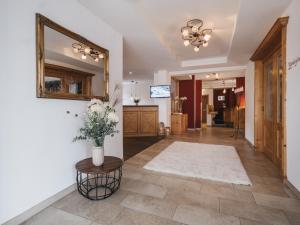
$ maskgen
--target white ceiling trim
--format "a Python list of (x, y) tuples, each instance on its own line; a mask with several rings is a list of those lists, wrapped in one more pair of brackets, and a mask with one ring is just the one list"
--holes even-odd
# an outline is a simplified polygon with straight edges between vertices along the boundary
[(179, 75), (196, 74), (207, 73), (220, 72), (233, 71), (237, 71), (246, 70), (246, 66), (234, 66), (230, 67), (218, 67), (210, 68), (196, 69), (192, 70), (176, 71), (171, 71), (170, 70), (169, 75), (174, 76)]
[(181, 63), (181, 67), (189, 67), (196, 66), (211, 65), (227, 63), (228, 59), (227, 57), (215, 57), (211, 58), (196, 59), (192, 60), (183, 60)]

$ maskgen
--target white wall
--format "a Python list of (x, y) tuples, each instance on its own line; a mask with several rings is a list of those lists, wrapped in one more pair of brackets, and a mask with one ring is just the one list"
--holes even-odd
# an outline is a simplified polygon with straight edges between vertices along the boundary
[[(37, 1), (31, 0), (26, 1), (8, 0), (1, 2), (0, 13), (1, 41), (4, 54), (0, 55), (1, 70), (0, 81), (1, 85), (0, 94), (0, 177), (1, 181), (0, 190), (0, 220), (1, 224), (69, 186), (75, 182), (75, 172), (74, 165), (79, 160), (87, 157), (90, 153), (85, 143), (72, 143), (72, 139), (77, 133), (79, 127), (82, 123), (80, 119), (72, 116), (76, 113), (83, 113), (87, 101), (44, 99), (36, 99), (36, 66), (35, 43), (35, 12), (41, 13), (65, 27), (108, 49), (110, 53), (110, 91), (115, 83), (122, 83), (123, 60), (123, 47), (122, 36), (113, 30), (106, 24), (93, 15), (76, 1), (70, 0), (41, 0)], [(121, 103), (117, 109), (120, 120), (118, 128), (121, 132), (112, 139), (107, 138), (105, 144), (106, 154), (122, 157), (123, 153), (122, 132), (122, 108)], [(71, 115), (65, 114), (67, 110), (71, 111)]]
[(123, 105), (135, 105), (135, 104), (131, 99), (131, 97), (135, 95), (141, 98), (139, 105), (153, 105), (154, 103), (154, 99), (152, 98), (150, 98), (150, 86), (154, 84), (153, 83), (152, 81), (137, 81), (138, 83), (136, 84), (129, 81), (124, 81), (123, 84)]
[[(300, 62), (298, 65), (292, 69), (287, 71), (287, 76), (286, 81), (287, 85), (286, 100), (286, 118), (287, 140), (287, 178), (300, 192), (300, 177), (299, 173), (300, 169), (299, 158), (300, 160), (299, 141), (299, 136), (300, 118), (299, 120), (300, 110), (299, 102), (300, 96), (300, 90), (299, 86), (300, 80)], [(293, 0), (282, 16), (289, 16), (289, 20), (287, 28), (287, 64), (300, 56), (300, 46), (299, 42), (300, 38), (300, 16), (299, 12), (300, 6), (300, 1), (296, 0)], [(251, 127), (254, 123), (254, 102), (252, 103), (254, 96), (254, 70), (253, 63), (249, 63), (247, 68), (246, 79), (246, 137), (249, 141), (254, 140), (254, 129)]]
[(202, 95), (208, 95), (208, 103), (209, 105), (213, 105), (213, 89), (209, 88), (205, 88), (207, 89), (202, 89)]
[[(170, 126), (171, 124), (171, 98), (165, 98), (159, 99), (161, 98), (155, 98), (153, 103), (159, 106), (159, 122), (164, 122), (165, 126)], [(154, 73), (154, 85), (171, 85), (171, 77), (166, 70), (159, 70), (158, 72)]]
[[(299, 138), (300, 118), (299, 120), (300, 110), (299, 102), (300, 96), (300, 90), (299, 86), (300, 82), (300, 61), (297, 66), (290, 70), (287, 70), (286, 112), (287, 143), (287, 178), (300, 192), (300, 166), (299, 162), (300, 158), (299, 144), (300, 144)], [(287, 30), (287, 63), (292, 61), (299, 57), (300, 57), (300, 46), (299, 42), (300, 38), (300, 16), (299, 12), (300, 6), (300, 0), (293, 0), (287, 9), (283, 16), (289, 16), (289, 20)]]
[(254, 64), (253, 62), (249, 62), (247, 66), (245, 77), (245, 102), (246, 106), (245, 111), (245, 137), (250, 143), (254, 145)]

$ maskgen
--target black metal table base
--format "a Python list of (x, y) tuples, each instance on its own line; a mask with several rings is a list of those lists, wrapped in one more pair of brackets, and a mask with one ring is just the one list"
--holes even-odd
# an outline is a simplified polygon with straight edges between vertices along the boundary
[(79, 193), (85, 197), (91, 200), (101, 200), (109, 197), (110, 196), (119, 189), (121, 181), (122, 175), (122, 167), (121, 167), (116, 170), (105, 174), (88, 174), (77, 171), (77, 188)]

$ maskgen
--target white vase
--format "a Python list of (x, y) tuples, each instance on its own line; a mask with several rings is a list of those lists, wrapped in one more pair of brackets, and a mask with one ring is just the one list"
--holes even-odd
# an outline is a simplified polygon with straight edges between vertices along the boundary
[(92, 148), (92, 161), (93, 165), (97, 166), (101, 166), (103, 164), (104, 160), (104, 150), (103, 146), (98, 147), (94, 146)]

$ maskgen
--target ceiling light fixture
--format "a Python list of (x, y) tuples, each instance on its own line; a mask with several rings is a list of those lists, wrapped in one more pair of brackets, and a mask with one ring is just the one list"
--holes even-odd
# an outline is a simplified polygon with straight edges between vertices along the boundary
[(104, 54), (97, 50), (93, 48), (91, 48), (83, 44), (78, 42), (79, 43), (73, 43), (72, 46), (74, 53), (80, 53), (83, 60), (87, 59), (87, 55), (88, 56), (94, 60), (95, 62), (99, 62), (99, 59), (103, 59), (104, 58)]
[(195, 52), (198, 52), (200, 46), (207, 47), (208, 45), (208, 41), (209, 41), (211, 37), (212, 29), (201, 29), (203, 26), (203, 21), (199, 19), (192, 19), (187, 22), (186, 26), (182, 27), (181, 30), (182, 38), (184, 41), (184, 46), (187, 46), (191, 44), (193, 46), (195, 46), (194, 49)]
[(190, 43), (190, 41), (188, 40), (184, 40), (184, 46), (188, 46)]

